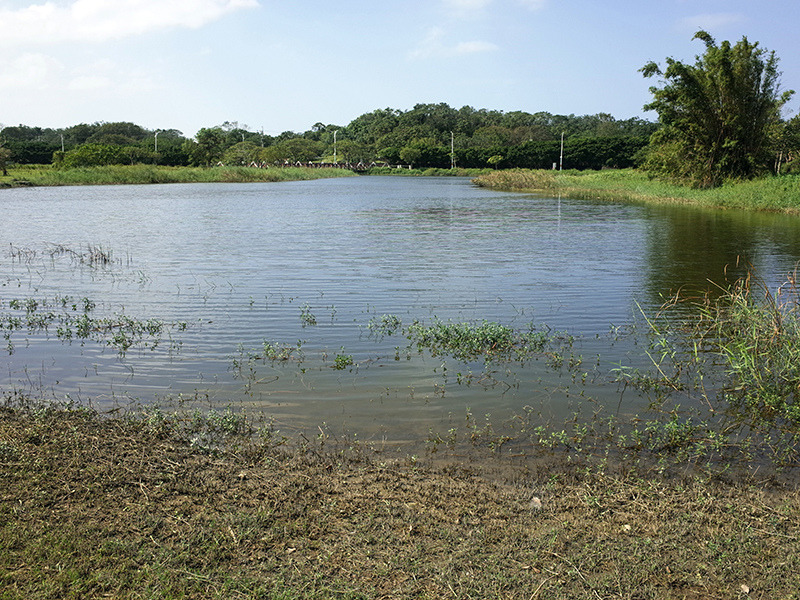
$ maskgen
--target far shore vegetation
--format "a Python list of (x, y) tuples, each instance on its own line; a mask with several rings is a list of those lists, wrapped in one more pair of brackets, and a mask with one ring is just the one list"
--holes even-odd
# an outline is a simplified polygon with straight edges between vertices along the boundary
[(489, 172), (474, 179), (476, 185), (499, 190), (542, 193), (552, 196), (559, 195), (571, 198), (654, 203), (681, 203), (714, 208), (783, 212), (791, 214), (800, 214), (800, 175), (769, 176), (747, 181), (729, 182), (714, 188), (697, 188), (650, 177), (647, 173), (637, 169), (590, 171), (577, 171), (525, 170), (520, 169)]
[(34, 165), (9, 169), (9, 177), (5, 178), (0, 177), (0, 188), (4, 185), (11, 187), (36, 186), (103, 185), (140, 184), (239, 182), (277, 182), (353, 176), (353, 172), (346, 169), (293, 167), (264, 169), (239, 166), (202, 167), (175, 167), (138, 164), (140, 165), (120, 165), (92, 166), (69, 169), (56, 169), (49, 165)]
[[(692, 65), (667, 57), (665, 67), (651, 61), (639, 69), (643, 76), (659, 80), (650, 90), (654, 99), (643, 108), (658, 115), (656, 123), (639, 118), (619, 119), (607, 113), (581, 116), (451, 107), (444, 103), (415, 105), (412, 110), (382, 109), (361, 115), (346, 125), (316, 123), (306, 132), (269, 135), (233, 121), (200, 129), (192, 138), (175, 129), (149, 130), (130, 122), (80, 124), (61, 129), (18, 125), (0, 129), (0, 186), (239, 181), (274, 181), (350, 175), (346, 169), (324, 170), (318, 166), (348, 166), (361, 173), (405, 175), (459, 175), (475, 177), (487, 171), (499, 171), (479, 178), (478, 184), (504, 189), (549, 190), (570, 196), (643, 201), (679, 201), (711, 206), (794, 212), (799, 208), (794, 173), (800, 171), (800, 114), (788, 119), (783, 116), (795, 92), (783, 89), (776, 55), (744, 37), (737, 43), (719, 42), (703, 30), (694, 35), (706, 48)], [(559, 175), (543, 174), (558, 169)]]

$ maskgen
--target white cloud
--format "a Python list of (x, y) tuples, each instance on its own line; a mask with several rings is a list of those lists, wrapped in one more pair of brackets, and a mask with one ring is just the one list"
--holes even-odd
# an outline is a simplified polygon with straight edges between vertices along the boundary
[(42, 90), (50, 86), (53, 79), (63, 71), (63, 65), (57, 60), (47, 55), (35, 53), (26, 53), (0, 62), (0, 89), (11, 89), (16, 91), (29, 89)]
[(74, 0), (65, 5), (50, 1), (43, 4), (33, 4), (21, 9), (0, 9), (0, 46), (16, 46), (65, 42), (99, 42), (173, 28), (199, 28), (228, 14), (242, 9), (258, 7), (258, 0)]
[(700, 29), (707, 30), (712, 30), (725, 27), (744, 20), (743, 15), (732, 13), (708, 13), (693, 16), (682, 19), (679, 23), (679, 27), (683, 30), (696, 31)]
[(159, 87), (152, 73), (143, 69), (125, 69), (115, 62), (105, 58), (69, 67), (61, 59), (41, 53), (24, 53), (18, 56), (9, 57), (5, 62), (0, 62), (0, 89), (13, 90), (18, 98), (28, 94), (40, 95), (44, 92), (55, 93), (70, 92), (81, 96), (84, 92), (101, 93), (107, 96), (128, 96), (140, 93), (148, 93)]
[(493, 43), (482, 41), (472, 41), (470, 42), (461, 42), (450, 48), (444, 48), (445, 52), (451, 55), (463, 55), (487, 52), (493, 51), (499, 48)]
[(437, 27), (430, 29), (427, 35), (418, 47), (409, 54), (410, 58), (415, 59), (423, 59), (433, 57), (450, 57), (494, 51), (499, 47), (492, 43), (484, 41), (476, 41), (462, 42), (452, 45), (447, 45), (444, 38), (446, 34), (444, 30)]

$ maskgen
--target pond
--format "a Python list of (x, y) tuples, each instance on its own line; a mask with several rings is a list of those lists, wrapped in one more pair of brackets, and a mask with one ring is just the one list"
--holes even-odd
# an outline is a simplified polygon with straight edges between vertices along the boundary
[[(462, 178), (356, 177), (305, 182), (254, 184), (209, 184), (10, 189), (0, 192), (0, 314), (4, 320), (1, 389), (83, 401), (101, 409), (175, 399), (263, 412), (288, 429), (316, 429), (318, 424), (392, 441), (417, 438), (432, 429), (443, 431), (469, 413), (504, 420), (528, 408), (561, 419), (581, 403), (611, 404), (630, 414), (641, 409), (643, 400), (628, 392), (623, 399), (610, 373), (616, 366), (647, 367), (647, 359), (631, 337), (619, 335), (646, 314), (653, 314), (675, 291), (705, 291), (743, 274), (748, 263), (776, 283), (800, 260), (800, 219), (779, 215), (586, 201), (485, 190)], [(558, 333), (558, 352), (505, 363), (464, 362), (416, 348), (403, 334), (415, 320), (423, 324), (496, 322), (515, 329)], [(164, 324), (129, 347), (113, 338), (123, 319)], [(33, 302), (37, 314), (54, 316), (46, 331), (12, 321), (30, 313)], [(75, 335), (83, 313), (97, 319), (87, 340)]]

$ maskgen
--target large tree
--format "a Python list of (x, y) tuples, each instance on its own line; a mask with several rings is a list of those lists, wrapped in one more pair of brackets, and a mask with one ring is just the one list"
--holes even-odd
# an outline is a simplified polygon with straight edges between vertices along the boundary
[(706, 31), (698, 31), (693, 38), (702, 40), (706, 47), (705, 54), (697, 56), (694, 66), (668, 57), (666, 71), (651, 61), (640, 70), (645, 77), (660, 76), (662, 86), (650, 88), (654, 98), (644, 109), (657, 111), (662, 127), (652, 136), (645, 167), (658, 174), (687, 181), (698, 187), (714, 187), (729, 179), (750, 178), (767, 171), (772, 166), (773, 158), (770, 151), (769, 134), (780, 120), (780, 108), (791, 98), (792, 91), (781, 92), (778, 57), (744, 38), (733, 46), (727, 41), (718, 44)]

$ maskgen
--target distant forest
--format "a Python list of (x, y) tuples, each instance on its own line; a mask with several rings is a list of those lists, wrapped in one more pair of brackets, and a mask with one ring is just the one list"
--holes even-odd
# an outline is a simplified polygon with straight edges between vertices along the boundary
[(647, 145), (651, 134), (658, 128), (658, 124), (637, 118), (618, 120), (606, 113), (581, 116), (477, 109), (467, 106), (457, 109), (440, 104), (417, 104), (412, 110), (380, 109), (360, 116), (346, 126), (318, 123), (304, 133), (285, 132), (273, 137), (234, 122), (201, 129), (190, 139), (176, 129), (150, 130), (129, 122), (78, 124), (61, 130), (22, 125), (4, 127), (0, 132), (0, 144), (10, 152), (9, 162), (21, 164), (54, 164), (65, 168), (101, 165), (146, 163), (177, 166), (234, 165), (278, 165), (316, 162), (406, 165), (418, 168), (448, 168), (452, 166), (467, 168), (550, 168), (563, 162), (564, 169), (593, 169), (634, 166), (638, 152)]

